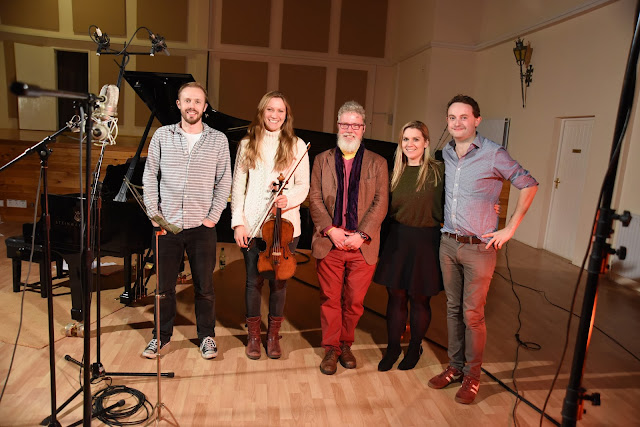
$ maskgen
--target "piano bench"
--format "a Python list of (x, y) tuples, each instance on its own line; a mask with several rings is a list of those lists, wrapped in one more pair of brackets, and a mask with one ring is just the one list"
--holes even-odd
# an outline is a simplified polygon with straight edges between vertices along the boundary
[[(20, 292), (22, 284), (21, 281), (21, 265), (22, 261), (29, 261), (31, 249), (31, 242), (25, 242), (23, 236), (14, 236), (6, 239), (5, 242), (7, 249), (7, 257), (12, 259), (13, 287), (13, 292)], [(46, 298), (48, 291), (45, 284), (43, 258), (43, 249), (42, 245), (35, 245), (33, 261), (39, 263), (40, 267), (40, 290), (42, 298)], [(62, 255), (51, 253), (51, 261), (56, 263), (56, 278), (63, 278), (63, 262)], [(37, 289), (37, 284), (25, 284), (23, 285)]]

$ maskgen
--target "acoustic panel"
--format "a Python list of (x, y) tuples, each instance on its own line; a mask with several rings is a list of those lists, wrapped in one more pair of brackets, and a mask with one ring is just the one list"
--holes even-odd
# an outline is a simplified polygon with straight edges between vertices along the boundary
[(220, 65), (219, 111), (232, 116), (248, 120), (252, 120), (255, 115), (257, 105), (259, 101), (267, 91), (267, 82), (268, 64), (265, 62), (261, 62), (234, 60), (226, 60), (222, 59)]
[(295, 0), (284, 0), (282, 31), (282, 48), (295, 50), (315, 52), (328, 52), (329, 46), (329, 36), (331, 5), (331, 0), (317, 0), (312, 2)]
[(221, 40), (223, 44), (243, 45), (248, 46), (265, 47), (269, 47), (271, 4), (271, 0), (246, 0), (242, 1), (232, 0), (223, 0), (222, 7), (222, 17)]
[(288, 64), (281, 64), (279, 76), (279, 88), (289, 100), (293, 114), (295, 127), (318, 131), (323, 131), (324, 100), (325, 96), (326, 72), (326, 67)]
[(342, 54), (371, 57), (383, 58), (385, 55), (386, 26), (388, 1), (386, 0), (351, 0), (342, 2), (340, 24), (339, 53)]

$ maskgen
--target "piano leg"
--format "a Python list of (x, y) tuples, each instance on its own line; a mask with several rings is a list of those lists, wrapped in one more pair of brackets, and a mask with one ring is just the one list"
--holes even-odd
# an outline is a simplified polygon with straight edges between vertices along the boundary
[(21, 292), (21, 264), (22, 260), (15, 256), (12, 260), (13, 283), (13, 292)]
[(69, 279), (72, 303), (71, 315), (72, 319), (79, 322), (83, 322), (83, 315), (82, 311), (83, 301), (83, 293), (80, 268), (81, 267), (82, 255), (80, 254), (66, 254), (64, 255), (69, 267)]

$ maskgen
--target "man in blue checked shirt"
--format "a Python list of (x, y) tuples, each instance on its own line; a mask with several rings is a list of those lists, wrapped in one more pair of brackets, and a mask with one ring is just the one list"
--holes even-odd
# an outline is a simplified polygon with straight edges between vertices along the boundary
[(182, 86), (178, 92), (177, 106), (182, 116), (179, 123), (161, 127), (154, 134), (150, 143), (143, 177), (145, 206), (155, 230), (164, 229), (169, 233), (159, 236), (156, 268), (159, 276), (159, 292), (164, 295), (160, 302), (160, 337), (154, 336), (142, 353), (143, 357), (154, 359), (160, 350), (168, 345), (171, 339), (176, 311), (176, 282), (181, 262), (186, 250), (193, 279), (196, 320), (201, 356), (207, 360), (217, 356), (217, 347), (215, 341), (215, 296), (213, 282), (217, 237), (215, 226), (227, 203), (231, 185), (231, 172), (228, 140), (225, 135), (202, 122), (202, 116), (207, 107), (207, 94), (203, 86), (194, 81)]
[[(454, 399), (459, 403), (468, 404), (473, 402), (478, 392), (482, 360), (486, 339), (484, 308), (489, 287), (496, 263), (496, 253), (514, 234), (531, 204), (537, 191), (538, 182), (500, 145), (477, 134), (476, 129), (482, 120), (477, 102), (469, 96), (457, 95), (448, 103), (447, 110), (448, 131), (454, 138), (442, 149), (445, 166), (445, 217), (440, 249), (440, 261), (447, 298), (447, 317), (449, 366), (441, 373), (430, 379), (428, 386), (438, 389), (443, 388), (454, 382), (463, 382)], [(503, 179), (508, 179), (520, 192), (515, 211), (503, 230), (496, 230), (497, 216), (493, 206), (498, 203)]]

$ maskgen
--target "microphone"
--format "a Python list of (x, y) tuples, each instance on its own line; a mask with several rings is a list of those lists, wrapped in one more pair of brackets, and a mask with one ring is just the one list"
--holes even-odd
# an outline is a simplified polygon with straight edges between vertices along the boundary
[(167, 47), (164, 36), (163, 38), (160, 34), (156, 34), (149, 32), (149, 38), (152, 43), (150, 54), (152, 56), (159, 52), (164, 52), (166, 56), (170, 56), (170, 53)]
[(101, 99), (98, 103), (98, 107), (95, 111), (94, 114), (101, 118), (105, 120), (109, 120), (115, 118), (117, 115), (117, 106), (119, 98), (119, 88), (115, 85), (108, 84), (103, 86), (100, 92), (99, 97)]
[(94, 32), (94, 36), (95, 40), (98, 45), (98, 48), (95, 54), (99, 56), (103, 50), (108, 50), (110, 47), (110, 40), (109, 36), (105, 33), (104, 35), (98, 26), (97, 28), (96, 26), (96, 31)]
[[(97, 104), (97, 108), (94, 109), (92, 116), (92, 138), (95, 143), (107, 144), (111, 145), (115, 144), (115, 138), (117, 135), (117, 106), (119, 98), (119, 88), (115, 85), (107, 84), (102, 87)], [(115, 135), (112, 135), (115, 128)]]

